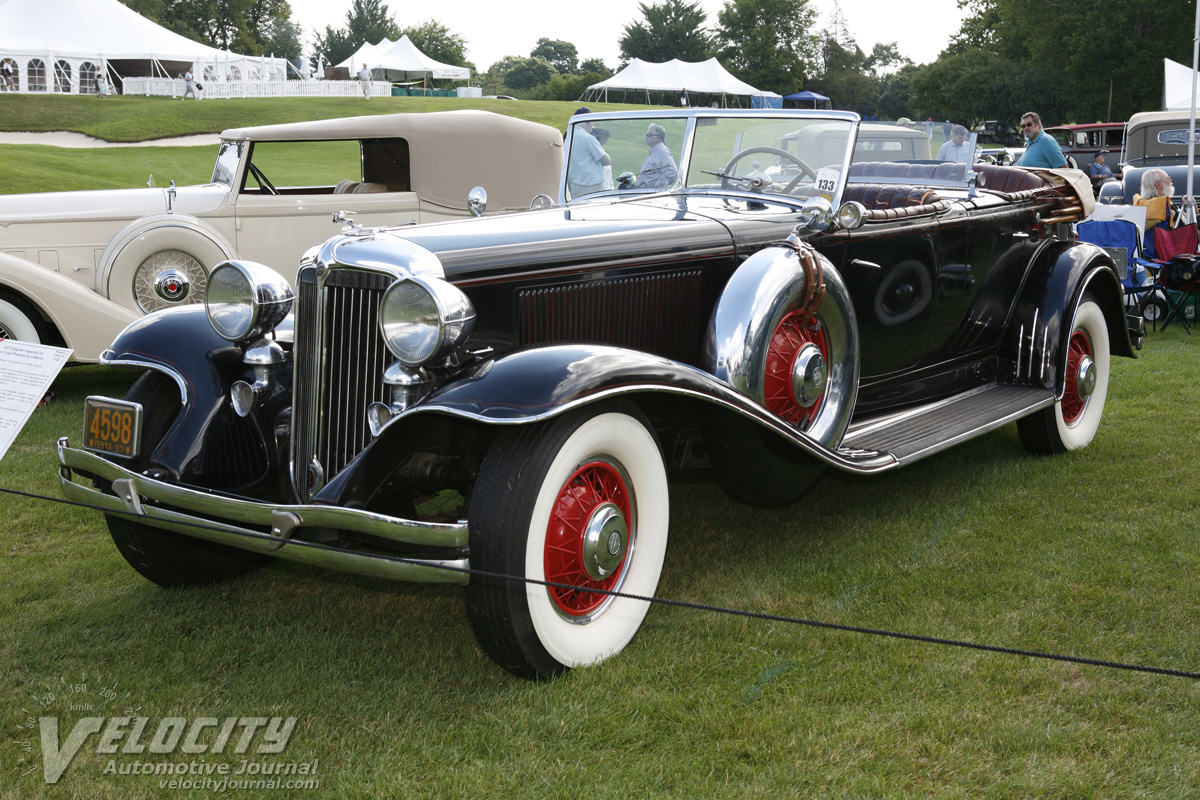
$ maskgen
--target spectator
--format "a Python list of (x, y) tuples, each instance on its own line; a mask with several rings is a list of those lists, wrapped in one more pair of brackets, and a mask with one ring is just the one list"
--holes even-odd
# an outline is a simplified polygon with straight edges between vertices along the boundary
[(1146, 206), (1147, 215), (1145, 228), (1148, 234), (1153, 227), (1165, 222), (1167, 227), (1171, 227), (1172, 219), (1170, 200), (1174, 192), (1172, 181), (1168, 174), (1160, 169), (1147, 169), (1141, 176), (1141, 192), (1133, 197), (1134, 205)]
[(1061, 168), (1067, 166), (1067, 161), (1056, 141), (1043, 131), (1040, 116), (1035, 112), (1026, 112), (1021, 119), (1021, 125), (1026, 138), (1026, 150), (1017, 162), (1016, 166), (1028, 167)]
[(911, 119), (906, 117), (901, 116), (897, 121), (898, 125), (905, 128), (912, 129), (913, 127), (913, 123)]
[(362, 68), (359, 72), (358, 77), (360, 81), (363, 94), (365, 99), (369, 100), (372, 80), (372, 75), (365, 62)]
[(665, 143), (666, 133), (664, 128), (657, 124), (650, 124), (645, 137), (649, 152), (638, 174), (638, 187), (667, 188), (674, 184), (678, 173), (677, 166), (670, 151)]
[(184, 100), (190, 93), (194, 100), (198, 100), (193, 74), (189, 68), (185, 72), (183, 78), (185, 82), (185, 90), (182, 97), (179, 99)]
[(956, 124), (952, 130), (951, 139), (945, 142), (938, 151), (937, 157), (938, 161), (972, 164), (974, 160), (973, 148), (966, 140), (968, 133), (965, 127)]
[[(611, 188), (611, 182), (605, 186), (605, 167), (611, 167), (611, 157), (605, 152), (592, 122), (583, 120), (575, 125), (575, 135), (572, 141), (568, 162), (567, 181), (570, 199)], [(591, 113), (587, 107), (580, 107), (574, 115), (585, 115)]]
[(1119, 177), (1119, 175), (1114, 175), (1113, 171), (1106, 164), (1106, 156), (1110, 151), (1102, 149), (1094, 155), (1093, 163), (1090, 166), (1089, 171), (1090, 177), (1095, 181), (1102, 181)]
[(12, 66), (10, 61), (6, 59), (2, 63), (2, 67), (0, 67), (0, 72), (2, 72), (5, 91), (15, 91)]
[(103, 73), (97, 75), (96, 79), (97, 95), (100, 98), (104, 98), (107, 94), (107, 85), (105, 77)]

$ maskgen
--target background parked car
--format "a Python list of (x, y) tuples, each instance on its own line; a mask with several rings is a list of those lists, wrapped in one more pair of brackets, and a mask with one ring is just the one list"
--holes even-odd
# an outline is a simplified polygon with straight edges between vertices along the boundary
[[(1099, 201), (1105, 203), (1132, 204), (1134, 194), (1140, 193), (1142, 174), (1149, 168), (1163, 169), (1171, 178), (1175, 188), (1175, 198), (1171, 204), (1177, 209), (1187, 186), (1187, 156), (1190, 121), (1190, 113), (1179, 111), (1159, 111), (1134, 114), (1126, 124), (1124, 157), (1121, 165), (1123, 172), (1121, 182), (1108, 182), (1102, 187)], [(1194, 191), (1200, 192), (1200, 174), (1194, 174), (1193, 183)]]
[(79, 360), (93, 360), (112, 337), (99, 332), (82, 339), (72, 321), (111, 304), (137, 314), (203, 301), (208, 274), (218, 262), (239, 257), (295, 266), (304, 250), (336, 233), (344, 223), (333, 220), (334, 213), (344, 211), (362, 226), (414, 224), (469, 216), (468, 194), (475, 185), (490, 190), (492, 214), (527, 208), (536, 194), (554, 194), (562, 159), (562, 133), (548, 126), (482, 111), (456, 111), (421, 114), (380, 115), (234, 129), (223, 132), (210, 184), (195, 186), (0, 196), (0, 282), (0, 325), (17, 339), (31, 337), (72, 346)]
[(1111, 155), (1113, 165), (1119, 162), (1123, 141), (1125, 123), (1121, 122), (1108, 123), (1074, 124), (1056, 126), (1045, 128), (1045, 132), (1057, 141), (1065, 155), (1073, 155), (1085, 171), (1092, 161), (1095, 154), (1103, 149), (1108, 150)]
[(977, 134), (977, 144), (999, 144), (1014, 147), (1024, 146), (1024, 136), (1019, 126), (1012, 123), (993, 120), (989, 120), (971, 130)]

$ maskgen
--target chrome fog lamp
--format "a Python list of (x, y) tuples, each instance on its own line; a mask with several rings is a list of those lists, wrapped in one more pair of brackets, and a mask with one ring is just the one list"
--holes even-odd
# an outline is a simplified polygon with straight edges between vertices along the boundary
[(275, 328), (289, 314), (294, 298), (292, 288), (285, 279), (269, 267), (254, 262), (230, 260), (218, 264), (209, 275), (205, 303), (210, 324), (222, 338), (239, 343), (254, 340)]
[(842, 204), (838, 212), (837, 219), (837, 223), (840, 228), (844, 230), (855, 230), (863, 224), (867, 213), (867, 210), (863, 204), (855, 201), (849, 201)]
[(409, 366), (419, 366), (452, 353), (472, 333), (475, 317), (475, 311), (471, 302), (462, 291), (448, 282), (420, 277), (406, 277), (395, 282), (386, 290), (380, 304), (379, 316), (381, 333), (390, 352), (402, 363)]

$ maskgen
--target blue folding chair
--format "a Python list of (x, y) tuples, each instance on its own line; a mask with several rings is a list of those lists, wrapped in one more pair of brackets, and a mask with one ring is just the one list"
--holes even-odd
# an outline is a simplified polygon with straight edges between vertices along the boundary
[(1134, 307), (1157, 328), (1158, 322), (1166, 316), (1169, 306), (1165, 293), (1157, 281), (1158, 273), (1162, 265), (1143, 257), (1137, 226), (1131, 221), (1120, 219), (1106, 220), (1088, 220), (1077, 225), (1077, 238), (1081, 241), (1094, 244), (1104, 249), (1113, 257), (1119, 271), (1123, 270), (1122, 281), (1126, 296), (1127, 305)]

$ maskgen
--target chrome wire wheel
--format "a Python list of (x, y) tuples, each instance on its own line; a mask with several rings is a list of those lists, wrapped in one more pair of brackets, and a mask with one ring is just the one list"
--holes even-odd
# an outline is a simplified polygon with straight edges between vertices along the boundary
[(134, 274), (133, 289), (135, 300), (143, 312), (148, 313), (164, 309), (203, 301), (206, 289), (207, 274), (202, 264), (188, 253), (178, 250), (163, 250), (152, 254), (141, 262)]

